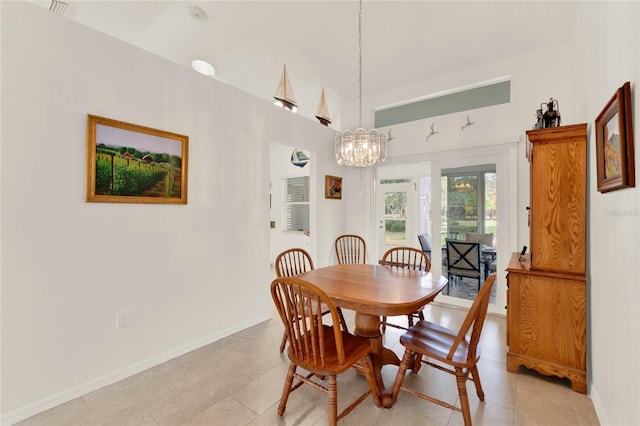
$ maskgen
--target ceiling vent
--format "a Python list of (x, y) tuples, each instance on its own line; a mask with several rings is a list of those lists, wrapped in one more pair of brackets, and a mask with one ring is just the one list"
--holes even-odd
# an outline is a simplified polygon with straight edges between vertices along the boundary
[(49, 6), (49, 10), (57, 14), (62, 15), (64, 16), (69, 5), (69, 2), (67, 2), (59, 0), (51, 0), (51, 2)]

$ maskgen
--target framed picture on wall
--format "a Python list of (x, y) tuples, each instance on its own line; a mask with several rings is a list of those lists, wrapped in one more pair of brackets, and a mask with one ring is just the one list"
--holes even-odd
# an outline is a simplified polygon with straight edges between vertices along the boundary
[(629, 187), (635, 187), (635, 175), (633, 141), (633, 135), (630, 82), (626, 82), (622, 87), (618, 88), (615, 94), (606, 105), (595, 121), (597, 174), (597, 187), (599, 192), (607, 192)]
[(325, 175), (325, 199), (342, 199), (342, 178), (340, 177)]
[(173, 133), (93, 115), (88, 115), (87, 130), (87, 153), (86, 198), (88, 202), (172, 204), (187, 204), (187, 170), (188, 136)]

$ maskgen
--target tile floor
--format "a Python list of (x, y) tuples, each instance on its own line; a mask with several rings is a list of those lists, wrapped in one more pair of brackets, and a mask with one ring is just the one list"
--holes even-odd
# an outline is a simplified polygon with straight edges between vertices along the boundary
[[(306, 385), (291, 394), (283, 419), (277, 419), (277, 408), (288, 365), (287, 357), (277, 352), (283, 329), (278, 318), (270, 320), (104, 388), (18, 423), (22, 426), (77, 426), (239, 425), (327, 425), (326, 395)], [(474, 426), (527, 425), (544, 426), (573, 425), (599, 425), (592, 402), (588, 396), (571, 391), (568, 381), (541, 376), (532, 371), (523, 369), (516, 375), (505, 370), (505, 318), (488, 316), (482, 340), (482, 356), (479, 369), (486, 398), (484, 405), (478, 401), (472, 381), (467, 383)], [(369, 397), (340, 423), (346, 425), (463, 425), (461, 414), (402, 392), (395, 407), (388, 410), (376, 408)], [(418, 375), (407, 374), (407, 382), (443, 399), (458, 403), (454, 377), (424, 365)], [(344, 407), (366, 389), (366, 380), (351, 370), (338, 377), (338, 410)], [(424, 308), (427, 319), (456, 329), (463, 319), (465, 311), (433, 304)], [(404, 348), (398, 342), (401, 330), (387, 329), (385, 344), (401, 356)], [(383, 373), (387, 388), (391, 388), (398, 367), (385, 365)], [(352, 331), (354, 314), (344, 311)]]

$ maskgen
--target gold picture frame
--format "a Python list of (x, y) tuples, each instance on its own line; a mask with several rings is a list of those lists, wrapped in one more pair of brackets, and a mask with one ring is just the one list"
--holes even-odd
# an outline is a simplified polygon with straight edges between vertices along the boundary
[(635, 177), (632, 118), (630, 82), (626, 82), (623, 86), (619, 88), (595, 120), (597, 176), (597, 190), (603, 193), (630, 187), (635, 187)]
[(178, 134), (112, 119), (88, 114), (87, 125), (87, 153), (86, 202), (170, 204), (187, 204), (188, 136)]
[(342, 198), (342, 178), (340, 177), (325, 175), (325, 199), (336, 199), (338, 200)]

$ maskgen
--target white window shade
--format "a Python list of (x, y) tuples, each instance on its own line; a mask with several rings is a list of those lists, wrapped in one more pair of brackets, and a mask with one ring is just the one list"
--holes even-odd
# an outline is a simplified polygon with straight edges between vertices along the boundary
[(302, 176), (300, 177), (291, 177), (283, 179), (284, 188), (283, 193), (283, 221), (285, 231), (309, 231), (309, 206), (310, 176)]

